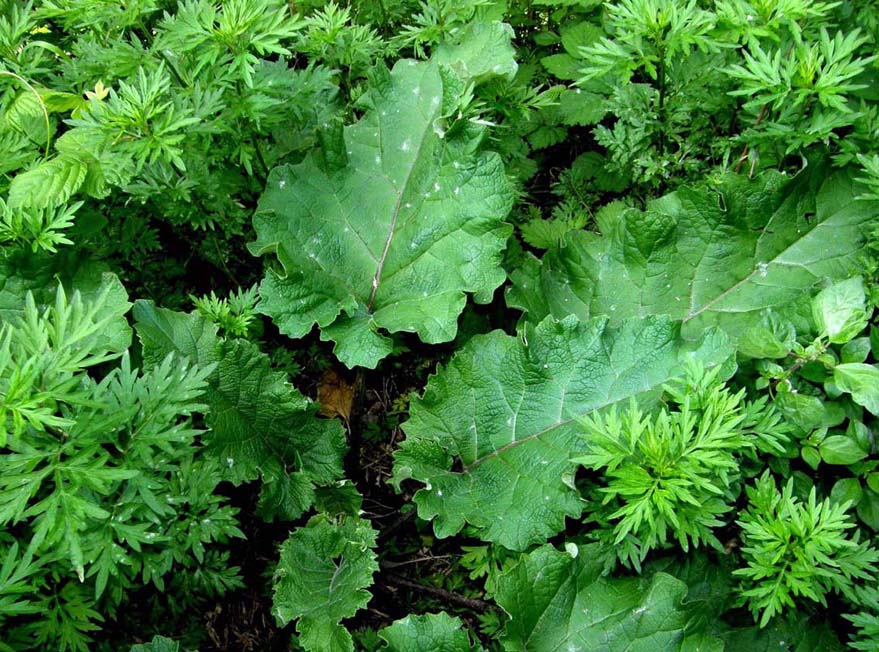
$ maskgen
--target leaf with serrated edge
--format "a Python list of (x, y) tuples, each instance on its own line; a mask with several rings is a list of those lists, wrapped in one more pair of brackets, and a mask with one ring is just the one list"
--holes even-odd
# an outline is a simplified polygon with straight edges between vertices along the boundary
[(515, 58), (515, 50), (511, 42), (513, 31), (510, 25), (497, 21), (485, 23), (472, 23), (463, 28), (462, 32), (452, 42), (441, 43), (432, 55), (435, 62), (451, 66), (464, 79), (478, 82), (493, 76), (504, 76), (510, 81), (515, 77), (518, 67)]
[(77, 291), (86, 303), (95, 301), (104, 296), (103, 306), (94, 317), (96, 321), (107, 320), (96, 339), (94, 347), (109, 351), (121, 353), (130, 347), (132, 334), (126, 314), (131, 307), (126, 289), (116, 275), (109, 272), (103, 264), (75, 255), (66, 256), (59, 254), (48, 259), (42, 258), (34, 260), (28, 252), (17, 252), (0, 261), (0, 323), (17, 320), (23, 318), (26, 294), (30, 292), (40, 310), (53, 304), (59, 281), (70, 300)]
[(339, 522), (321, 514), (312, 518), (305, 527), (297, 528), (282, 545), (279, 563), (274, 576), (274, 611), (282, 625), (298, 619), (297, 630), (300, 634), (300, 644), (309, 652), (354, 652), (353, 642), (350, 635), (338, 621), (354, 616), (357, 611), (366, 606), (371, 596), (367, 590), (378, 567), (374, 551), (377, 533), (366, 520), (355, 518), (342, 518)]
[(87, 172), (87, 166), (77, 158), (63, 155), (56, 158), (42, 162), (33, 169), (21, 173), (14, 177), (9, 187), (9, 205), (13, 208), (30, 207), (40, 209), (61, 205), (68, 201), (84, 182)]
[(171, 639), (160, 636), (155, 636), (150, 643), (141, 644), (131, 647), (130, 652), (182, 652), (179, 643)]
[(827, 278), (847, 278), (857, 263), (865, 229), (876, 219), (877, 203), (854, 199), (860, 192), (846, 172), (827, 177), (827, 170), (817, 165), (790, 181), (774, 172), (755, 180), (729, 176), (723, 182), (679, 190), (650, 203), (646, 211), (628, 209), (603, 227), (603, 236), (582, 232), (569, 234), (564, 245), (545, 254), (541, 261), (532, 256), (512, 276), (514, 284), (507, 294), (507, 304), (526, 311), (526, 318), (537, 322), (549, 313), (558, 318), (571, 314), (584, 318), (605, 314), (614, 322), (636, 315), (665, 314), (685, 322), (684, 333), (697, 333), (708, 325), (720, 325), (734, 340), (748, 328), (758, 325), (763, 311), (807, 299), (815, 285)]
[(577, 491), (570, 486), (575, 468), (569, 458), (582, 451), (583, 441), (577, 434), (577, 417), (633, 397), (654, 398), (664, 383), (681, 374), (686, 360), (701, 362), (706, 368), (723, 363), (731, 353), (725, 335), (711, 328), (698, 342), (686, 342), (679, 337), (679, 324), (662, 317), (631, 320), (613, 330), (601, 318), (584, 324), (571, 316), (560, 323), (550, 318), (535, 327), (528, 324), (520, 338), (497, 331), (474, 338), (429, 382), (423, 397), (412, 401), (409, 421), (402, 426), (407, 436), (396, 456), (394, 483), (410, 478), (427, 485), (414, 495), (420, 518), (434, 519), (434, 530), (439, 537), (452, 536), (468, 522), (480, 538), (520, 551), (564, 529), (564, 517), (579, 517), (583, 507)]
[(255, 344), (244, 340), (220, 340), (215, 326), (198, 313), (186, 314), (154, 307), (150, 302), (138, 301), (134, 309), (137, 331), (143, 345), (145, 360), (149, 363), (158, 362), (171, 351), (200, 366), (217, 365), (208, 379), (209, 387), (203, 398), (209, 407), (207, 423), (210, 429), (203, 437), (207, 450), (218, 459), (228, 480), (237, 483), (263, 478), (259, 509), (264, 518), (296, 518), (312, 505), (315, 485), (330, 484), (342, 475), (342, 458), (346, 447), (343, 429), (338, 421), (317, 419), (317, 406), (290, 385), (283, 373), (272, 370), (269, 359)]
[(373, 367), (392, 350), (386, 333), (415, 332), (428, 344), (453, 340), (468, 292), (479, 302), (488, 302), (505, 277), (500, 264), (510, 227), (502, 223), (513, 201), (500, 157), (493, 153), (472, 153), (472, 143), (460, 137), (444, 137), (443, 124), (445, 107), (443, 78), (437, 63), (402, 61), (386, 76), (376, 75), (363, 118), (343, 131), (347, 164), (333, 166), (325, 161), (338, 158), (311, 153), (301, 164), (273, 169), (253, 220), (258, 239), (249, 248), (255, 254), (276, 253), (284, 272), (269, 272), (260, 289), (260, 308), (289, 337), (304, 337), (316, 323), (322, 329), (322, 338), (337, 342), (336, 355), (348, 366)]

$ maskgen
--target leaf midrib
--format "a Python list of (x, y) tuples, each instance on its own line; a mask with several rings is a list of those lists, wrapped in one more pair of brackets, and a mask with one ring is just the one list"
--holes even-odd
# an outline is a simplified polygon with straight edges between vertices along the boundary
[[(367, 307), (367, 311), (372, 314), (378, 289), (380, 285), (383, 270), (395, 233), (396, 225), (404, 196), (408, 187), (411, 176), (420, 158), (424, 144), (431, 130), (431, 119), (438, 109), (434, 109), (433, 114), (429, 115), (418, 142), (418, 146), (412, 158), (412, 162), (407, 171), (400, 187), (396, 192), (396, 199), (389, 228), (384, 245), (383, 251), (377, 261), (377, 266), (372, 282), (372, 287)], [(384, 166), (384, 150), (382, 146), (382, 126), (381, 115), (378, 119), (379, 145), (382, 157), (382, 161), (380, 165)], [(380, 172), (384, 174), (384, 170), (380, 167)]]
[[(632, 397), (645, 393), (671, 380), (672, 376), (667, 374), (665, 378), (651, 387), (642, 388), (628, 396), (618, 398), (611, 400), (609, 396), (605, 397), (604, 401), (589, 408), (581, 413), (559, 421), (535, 433), (512, 441), (484, 456), (475, 460), (471, 464), (463, 466), (461, 474), (467, 473), (489, 460), (499, 456), (503, 453), (524, 443), (531, 441), (551, 432), (556, 429), (570, 424), (586, 414), (603, 409)], [(710, 367), (718, 366), (715, 364)]]
[[(697, 317), (710, 309), (716, 304), (722, 301), (751, 281), (759, 271), (759, 264), (786, 266), (790, 266), (790, 263), (780, 262), (781, 258), (821, 228), (826, 227), (836, 218), (841, 211), (837, 211), (826, 219), (814, 225), (814, 227), (798, 238), (793, 241), (769, 260), (765, 261), (755, 261), (753, 269), (743, 278), (703, 305), (697, 310), (690, 309), (688, 313), (682, 317), (682, 321), (685, 323)], [(754, 256), (756, 260), (756, 252), (766, 234), (766, 227), (754, 243)], [(695, 284), (691, 288), (691, 307), (695, 298)]]

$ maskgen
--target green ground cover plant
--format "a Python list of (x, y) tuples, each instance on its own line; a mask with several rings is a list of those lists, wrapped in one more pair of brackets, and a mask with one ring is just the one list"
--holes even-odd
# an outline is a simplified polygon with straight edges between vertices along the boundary
[(879, 3), (794, 0), (302, 0), (134, 0), (0, 0), (0, 652), (435, 652), (713, 652), (879, 650)]

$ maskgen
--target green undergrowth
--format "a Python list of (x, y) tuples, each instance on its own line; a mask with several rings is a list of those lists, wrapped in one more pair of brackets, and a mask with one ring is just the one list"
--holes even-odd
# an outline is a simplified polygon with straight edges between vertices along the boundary
[(0, 652), (166, 652), (240, 650), (324, 652), (713, 652), (879, 650), (879, 80), (879, 3), (791, 0), (360, 0), (352, 2), (0, 0)]

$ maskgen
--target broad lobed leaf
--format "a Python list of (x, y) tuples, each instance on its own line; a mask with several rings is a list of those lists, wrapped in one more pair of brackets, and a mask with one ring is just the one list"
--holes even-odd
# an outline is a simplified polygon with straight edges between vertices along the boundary
[(604, 563), (597, 544), (582, 546), (568, 544), (564, 553), (547, 544), (526, 555), (498, 581), (497, 601), (511, 617), (503, 637), (504, 649), (510, 652), (554, 652), (562, 650), (601, 650), (605, 652), (678, 652), (684, 649), (700, 649), (686, 642), (686, 629), (689, 617), (683, 602), (687, 592), (686, 584), (665, 573), (657, 572), (650, 578), (612, 578), (603, 576)]
[(383, 333), (414, 332), (428, 344), (453, 340), (468, 292), (485, 304), (505, 278), (499, 261), (511, 228), (502, 222), (510, 208), (513, 196), (498, 155), (477, 151), (477, 142), (467, 135), (446, 134), (448, 113), (456, 98), (443, 80), (450, 78), (437, 63), (402, 60), (387, 74), (376, 73), (363, 116), (322, 152), (309, 155), (301, 164), (278, 167), (271, 174), (254, 219), (257, 240), (249, 246), (253, 254), (275, 253), (283, 269), (278, 273), (269, 271), (261, 287), (261, 310), (272, 318), (284, 334), (301, 338), (317, 323), (323, 339), (336, 342), (336, 354), (347, 366), (373, 367), (391, 351), (392, 341)]
[(367, 590), (378, 567), (374, 551), (377, 533), (367, 521), (357, 518), (331, 519), (323, 514), (312, 518), (306, 526), (296, 529), (283, 544), (279, 563), (274, 576), (274, 608), (279, 621), (284, 625), (296, 619), (301, 644), (309, 652), (354, 652), (353, 642), (350, 635), (338, 621), (352, 616), (367, 604), (371, 596)]
[(614, 324), (630, 316), (664, 314), (685, 322), (685, 333), (696, 334), (709, 325), (721, 326), (735, 341), (745, 329), (757, 325), (765, 310), (782, 307), (806, 298), (821, 280), (848, 278), (856, 268), (866, 231), (876, 218), (879, 203), (856, 199), (859, 191), (850, 174), (841, 171), (828, 176), (827, 167), (817, 166), (790, 180), (777, 173), (768, 173), (756, 180), (730, 176), (717, 183), (681, 189), (649, 203), (646, 210), (628, 209), (600, 224), (601, 235), (584, 232), (570, 233), (563, 246), (546, 253), (541, 261), (531, 256), (512, 276), (514, 285), (507, 294), (508, 305), (525, 310), (527, 320), (538, 321), (550, 313), (558, 318), (572, 314), (584, 318), (606, 314)]
[(460, 618), (442, 613), (408, 616), (383, 629), (378, 636), (388, 644), (382, 649), (388, 652), (422, 652), (428, 650), (432, 652), (482, 652), (483, 648), (478, 644), (472, 644), (469, 636)]
[(412, 401), (409, 420), (403, 427), (407, 436), (396, 455), (394, 482), (413, 479), (425, 485), (414, 495), (420, 517), (432, 521), (438, 537), (452, 536), (469, 523), (480, 538), (520, 551), (563, 530), (565, 517), (578, 517), (582, 510), (581, 498), (573, 486), (571, 456), (583, 452), (583, 440), (577, 436), (577, 417), (635, 397), (647, 402), (691, 360), (712, 368), (728, 359), (731, 349), (722, 333), (709, 329), (699, 341), (682, 340), (679, 325), (663, 317), (629, 320), (614, 329), (602, 318), (583, 323), (571, 317), (558, 322), (550, 317), (536, 326), (528, 324), (519, 338), (497, 331), (473, 338), (429, 383), (423, 397)]

